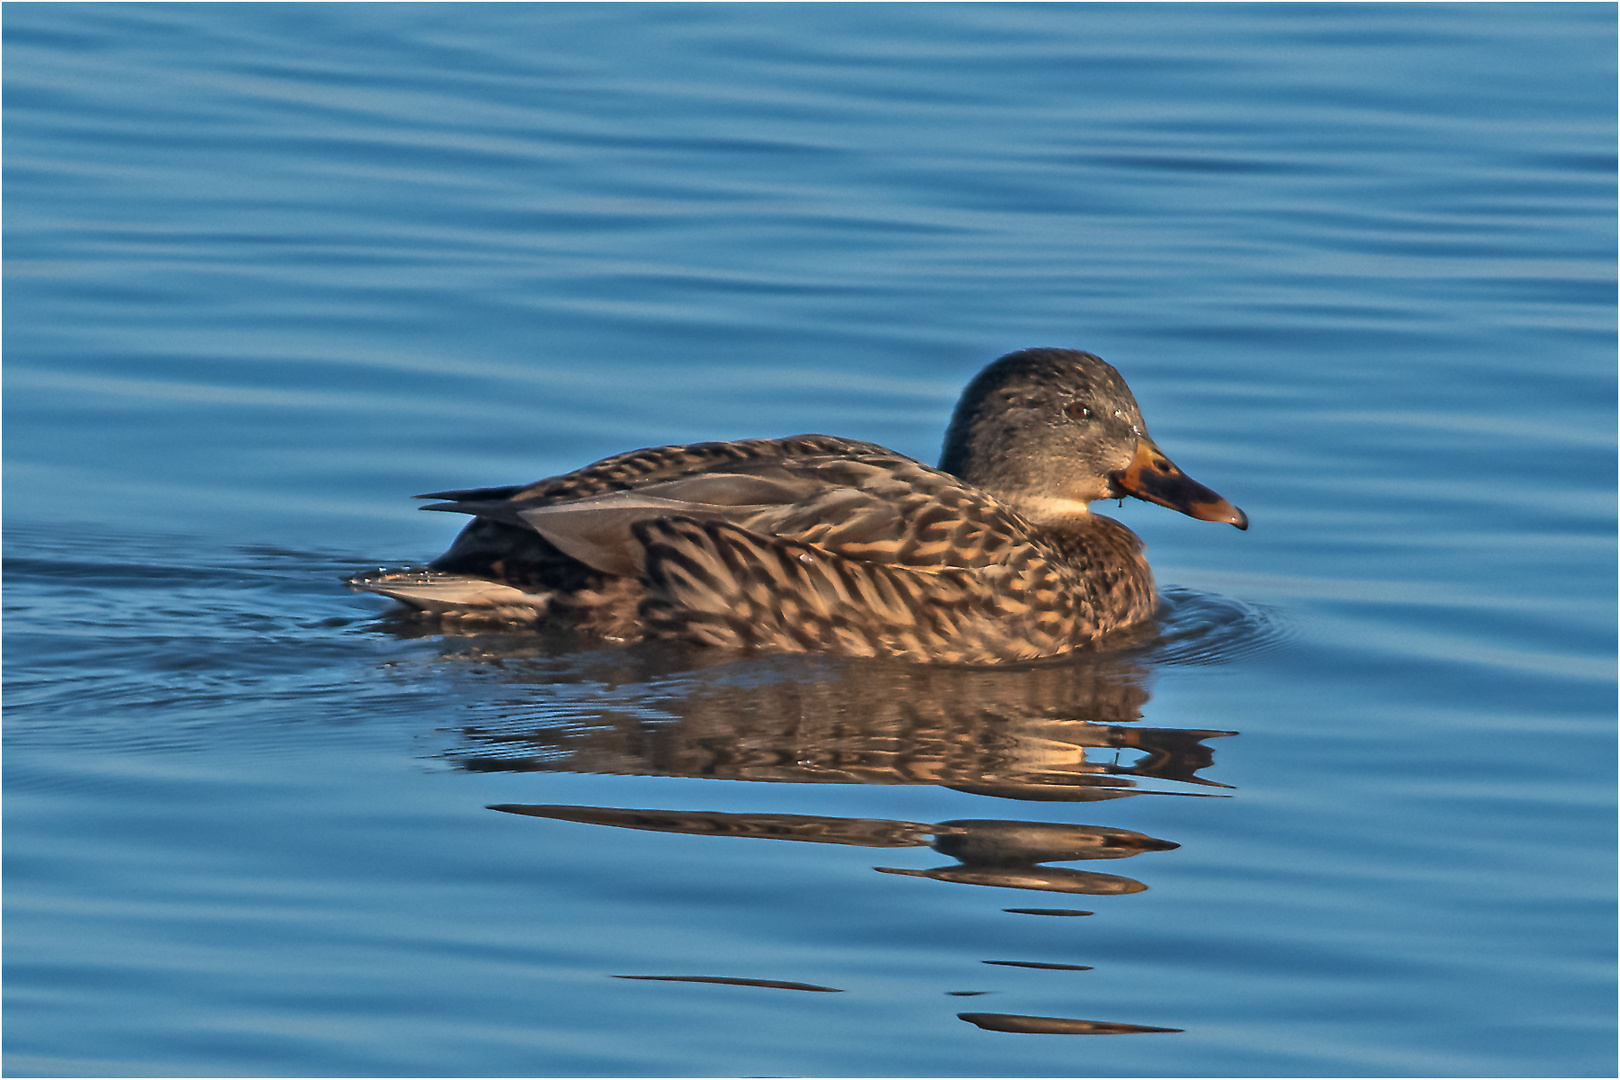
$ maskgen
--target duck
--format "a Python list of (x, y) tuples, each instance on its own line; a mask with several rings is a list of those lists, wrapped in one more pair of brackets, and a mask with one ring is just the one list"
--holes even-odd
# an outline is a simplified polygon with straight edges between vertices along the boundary
[(625, 452), (532, 484), (431, 492), (427, 509), (472, 517), (446, 552), (425, 566), (360, 573), (347, 583), (435, 617), (566, 627), (616, 644), (667, 638), (731, 650), (838, 654), (934, 664), (993, 665), (1038, 660), (1098, 648), (1152, 619), (1160, 602), (1141, 540), (1122, 523), (1091, 511), (1091, 503), (1131, 496), (1207, 521), (1248, 529), (1245, 513), (1180, 470), (1150, 437), (1134, 395), (1116, 369), (1091, 352), (1031, 347), (990, 362), (966, 387), (950, 419), (937, 469), (876, 443), (818, 434), (661, 446)]

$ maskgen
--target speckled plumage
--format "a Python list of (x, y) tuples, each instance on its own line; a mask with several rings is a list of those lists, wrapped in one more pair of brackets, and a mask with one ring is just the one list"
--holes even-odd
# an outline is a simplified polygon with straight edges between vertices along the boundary
[(1139, 539), (1121, 524), (1085, 511), (1091, 500), (1133, 493), (1200, 517), (1246, 526), (1242, 513), (1177, 471), (1147, 437), (1135, 401), (1117, 372), (1090, 353), (1038, 348), (1008, 355), (990, 366), (963, 392), (938, 470), (878, 445), (818, 434), (634, 450), (532, 485), (438, 492), (431, 507), (474, 515), (450, 549), (426, 568), (361, 574), (350, 583), (440, 614), (516, 621), (547, 620), (619, 641), (668, 636), (720, 647), (892, 657), (935, 663), (994, 663), (1054, 656), (1083, 647), (1152, 616), (1157, 597)]

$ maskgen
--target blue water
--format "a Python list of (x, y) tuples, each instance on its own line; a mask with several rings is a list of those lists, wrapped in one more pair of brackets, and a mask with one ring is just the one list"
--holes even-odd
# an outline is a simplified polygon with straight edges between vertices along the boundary
[[(5, 1069), (8, 1075), (763, 1075), (1610, 1076), (1615, 1072), (1616, 17), (1612, 5), (1361, 6), (7, 5), (4, 13)], [(339, 584), (352, 571), (435, 556), (458, 523), (411, 509), (414, 492), (534, 480), (637, 445), (817, 431), (873, 440), (931, 461), (959, 388), (1000, 352), (1049, 343), (1099, 351), (1128, 378), (1162, 447), (1253, 518), (1247, 534), (1133, 502), (1116, 514), (1145, 538), (1168, 603), (1157, 640), (1126, 654), (1025, 671), (967, 672), (876, 663), (599, 647), (529, 633), (441, 633)]]

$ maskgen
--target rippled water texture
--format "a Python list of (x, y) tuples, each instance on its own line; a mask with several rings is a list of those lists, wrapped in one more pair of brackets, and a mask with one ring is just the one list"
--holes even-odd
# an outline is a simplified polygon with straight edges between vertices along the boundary
[[(1615, 12), (1613, 6), (9, 5), (5, 8), (5, 1069), (9, 1075), (1613, 1075), (1615, 1070)], [(820, 431), (877, 441), (931, 462), (959, 388), (998, 353), (1048, 343), (1093, 349), (1121, 368), (1164, 450), (1253, 518), (1246, 534), (1141, 503), (1107, 508), (1146, 539), (1166, 603), (1157, 626), (1125, 649), (1000, 671), (593, 644), (555, 634), (433, 626), (340, 584), (353, 571), (437, 555), (458, 523), (412, 510), (414, 492), (529, 481), (638, 445)]]

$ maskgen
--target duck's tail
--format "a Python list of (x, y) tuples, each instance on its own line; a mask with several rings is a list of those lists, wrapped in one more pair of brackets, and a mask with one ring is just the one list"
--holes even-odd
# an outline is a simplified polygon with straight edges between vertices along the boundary
[(510, 585), (486, 578), (423, 567), (379, 569), (358, 574), (344, 580), (350, 587), (387, 596), (421, 611), (444, 615), (448, 614), (499, 621), (532, 621), (545, 616), (551, 607), (552, 595), (549, 591), (530, 593)]

